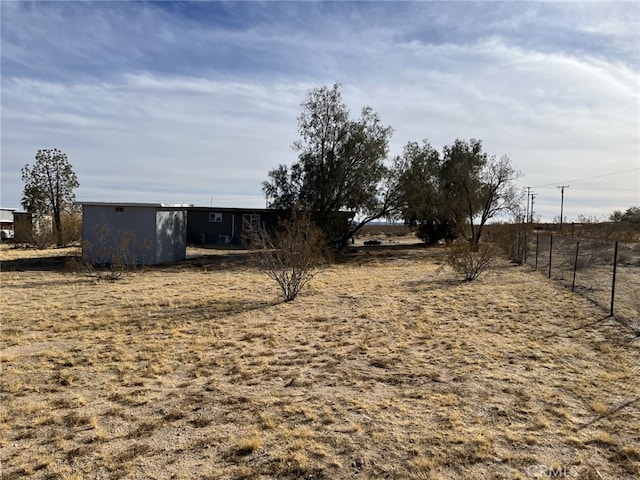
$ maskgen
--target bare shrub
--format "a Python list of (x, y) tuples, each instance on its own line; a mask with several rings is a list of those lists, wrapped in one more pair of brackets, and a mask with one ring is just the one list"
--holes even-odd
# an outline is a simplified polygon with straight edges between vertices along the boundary
[(596, 263), (597, 258), (593, 255), (589, 254), (579, 254), (577, 258), (572, 260), (569, 256), (566, 263), (568, 267), (574, 266), (572, 267), (577, 271), (578, 271), (593, 267)]
[(17, 243), (24, 243), (39, 249), (45, 249), (55, 245), (55, 236), (52, 229), (51, 217), (47, 215), (34, 215), (25, 216), (15, 220), (14, 231), (14, 238)]
[(302, 289), (312, 278), (318, 274), (329, 259), (329, 255), (324, 234), (312, 221), (308, 213), (294, 208), (289, 219), (279, 221), (276, 231), (271, 233), (264, 228), (251, 230), (247, 237), (250, 246), (256, 253), (254, 257), (258, 267), (266, 272), (268, 276), (278, 283), (283, 297), (286, 302), (293, 301)]
[(584, 251), (585, 254), (590, 257), (590, 264), (589, 266), (598, 264), (601, 265), (611, 265), (613, 261), (614, 251), (614, 244), (610, 242), (598, 240), (599, 241), (591, 241), (584, 245), (584, 248), (582, 242), (579, 249)]
[(64, 268), (66, 272), (71, 273), (82, 273), (87, 271), (87, 267), (86, 262), (83, 261), (81, 257), (77, 256), (70, 256), (65, 260), (64, 264)]
[(559, 260), (557, 263), (561, 269), (572, 270), (581, 270), (590, 268), (596, 265), (598, 259), (597, 254), (597, 250), (592, 248), (584, 241), (579, 244), (578, 255), (576, 259), (576, 254), (577, 242), (560, 238), (554, 242), (554, 256), (557, 256)]
[(32, 214), (28, 216), (22, 216), (15, 220), (14, 229), (14, 241), (17, 243), (29, 244), (38, 249), (45, 249), (53, 246), (57, 246), (61, 247), (76, 244), (80, 241), (82, 232), (82, 215), (79, 211), (72, 210), (72, 211), (60, 213), (61, 229), (59, 236), (53, 228), (51, 215), (45, 214), (42, 215)]
[(577, 242), (573, 240), (560, 238), (554, 242), (554, 255), (559, 257), (561, 266), (567, 269), (583, 270), (597, 266), (610, 265), (613, 260), (613, 249), (610, 243), (599, 240), (581, 240), (579, 244), (577, 260), (576, 255)]
[(496, 249), (494, 243), (482, 242), (474, 246), (465, 240), (458, 240), (450, 245), (446, 263), (456, 271), (464, 275), (465, 281), (472, 281), (490, 266), (496, 255)]
[(501, 226), (497, 232), (490, 230), (489, 232), (491, 239), (495, 241), (502, 251), (506, 254), (510, 261), (520, 265), (526, 264), (529, 252), (528, 241), (529, 231), (529, 226), (518, 219), (514, 224)]
[(75, 244), (81, 240), (82, 234), (82, 216), (81, 212), (72, 212), (70, 213), (64, 213), (61, 217), (62, 239), (64, 245), (68, 245)]
[(629, 244), (620, 244), (619, 247), (618, 255), (617, 259), (619, 264), (623, 265), (627, 265), (640, 264), (640, 258), (636, 259), (636, 256), (634, 255), (633, 246)]
[(45, 249), (50, 248), (55, 245), (55, 237), (53, 232), (39, 231), (34, 231), (29, 238), (29, 243), (38, 249)]

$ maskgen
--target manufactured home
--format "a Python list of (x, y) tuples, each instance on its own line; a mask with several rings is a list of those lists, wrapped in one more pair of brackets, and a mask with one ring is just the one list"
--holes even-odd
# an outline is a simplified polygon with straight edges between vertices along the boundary
[(187, 243), (191, 245), (218, 244), (241, 244), (249, 231), (264, 228), (271, 230), (277, 225), (279, 219), (284, 213), (278, 210), (268, 209), (197, 207), (189, 207), (187, 211)]
[(0, 208), (0, 239), (2, 240), (13, 239), (14, 235), (14, 215), (15, 209), (9, 208)]
[(80, 202), (83, 212), (82, 230), (83, 248), (83, 260), (91, 262), (110, 263), (117, 261), (139, 264), (156, 264), (186, 259), (187, 215), (187, 206), (149, 203)]

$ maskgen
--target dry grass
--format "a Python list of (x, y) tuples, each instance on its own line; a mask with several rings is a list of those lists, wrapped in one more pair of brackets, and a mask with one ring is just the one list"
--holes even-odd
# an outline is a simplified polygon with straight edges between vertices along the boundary
[(65, 272), (60, 259), (15, 259), (31, 251), (2, 250), (2, 332), (0, 360), (2, 371), (0, 448), (1, 478), (131, 478), (287, 479), (406, 478), (410, 479), (545, 478), (562, 468), (574, 478), (633, 479), (640, 470), (640, 389), (638, 380), (640, 341), (590, 302), (523, 268), (499, 264), (472, 283), (461, 282), (441, 267), (440, 251), (419, 248), (380, 248), (358, 251), (316, 278), (294, 303), (279, 303), (277, 285), (246, 265), (244, 252), (217, 252), (179, 264), (140, 271), (114, 283)]

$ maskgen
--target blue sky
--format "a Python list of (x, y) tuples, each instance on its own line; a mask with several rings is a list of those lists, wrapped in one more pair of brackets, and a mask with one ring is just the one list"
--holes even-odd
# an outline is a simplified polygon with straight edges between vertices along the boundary
[(560, 185), (571, 185), (565, 192), (565, 216), (571, 221), (579, 215), (602, 217), (640, 202), (640, 2), (192, 2), (1, 2), (2, 110), (2, 207), (19, 207), (22, 192), (21, 167), (33, 161), (38, 148), (58, 148), (66, 152), (81, 183), (75, 194), (80, 201), (129, 201), (190, 203), (201, 205), (264, 207), (261, 185), (271, 168), (296, 161), (297, 117), (309, 89), (341, 82), (345, 101), (355, 117), (363, 106), (370, 106), (393, 131), (389, 157), (400, 154), (407, 141), (427, 139), (438, 150), (457, 139), (479, 138), (490, 155), (507, 155), (523, 175), (518, 185), (534, 187), (537, 213), (546, 221), (560, 215)]

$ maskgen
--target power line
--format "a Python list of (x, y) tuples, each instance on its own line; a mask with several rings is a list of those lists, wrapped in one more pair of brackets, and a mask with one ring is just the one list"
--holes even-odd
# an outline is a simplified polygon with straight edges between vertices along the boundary
[[(582, 178), (561, 183), (566, 184), (571, 184), (583, 181), (611, 176), (640, 170), (640, 166), (635, 168), (633, 168), (620, 171)], [(532, 188), (544, 188), (558, 185), (557, 181), (556, 183), (553, 183), (531, 187)]]

